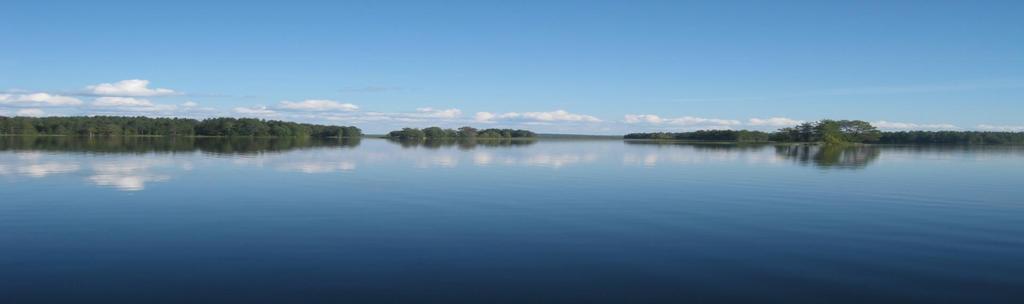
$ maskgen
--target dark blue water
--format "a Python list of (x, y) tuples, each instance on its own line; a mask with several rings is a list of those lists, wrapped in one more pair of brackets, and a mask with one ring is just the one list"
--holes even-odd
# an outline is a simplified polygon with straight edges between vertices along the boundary
[(269, 303), (456, 302), (680, 303), (685, 302), (985, 302), (1024, 303), (1024, 147), (858, 147), (836, 148), (762, 145), (677, 145), (597, 141), (562, 141), (404, 144), (377, 139), (354, 141), (179, 139), (121, 139), (0, 138), (0, 303), (97, 302), (265, 302)]

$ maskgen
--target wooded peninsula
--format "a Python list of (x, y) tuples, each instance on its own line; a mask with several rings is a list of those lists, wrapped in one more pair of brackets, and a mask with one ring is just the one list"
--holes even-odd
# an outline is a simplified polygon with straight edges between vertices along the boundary
[(241, 136), (264, 137), (357, 137), (363, 135), (359, 128), (352, 126), (333, 126), (247, 118), (212, 118), (200, 120), (183, 118), (161, 118), (106, 116), (40, 117), (0, 117), (0, 135), (62, 135), (85, 136)]
[(745, 130), (704, 130), (689, 132), (677, 132), (633, 133), (625, 135), (624, 139), (738, 142), (796, 142), (836, 144), (851, 143), (902, 144), (1024, 144), (1024, 132), (945, 131), (904, 131), (886, 132), (880, 131), (868, 122), (857, 120), (826, 120), (804, 123), (794, 127), (782, 128), (775, 132), (769, 132)]
[(537, 137), (535, 133), (527, 130), (513, 129), (488, 129), (480, 130), (466, 126), (458, 129), (443, 129), (439, 127), (430, 127), (422, 129), (410, 128), (389, 132), (387, 136), (390, 138), (407, 140), (408, 139), (499, 139), (524, 138), (532, 138)]

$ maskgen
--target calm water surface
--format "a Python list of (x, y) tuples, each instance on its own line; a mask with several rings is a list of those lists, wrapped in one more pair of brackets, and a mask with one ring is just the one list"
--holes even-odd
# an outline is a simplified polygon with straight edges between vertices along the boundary
[(486, 302), (668, 303), (738, 301), (777, 302), (1024, 302), (1024, 147), (870, 147), (834, 148), (762, 145), (694, 145), (609, 141), (556, 141), (404, 144), (378, 139), (318, 141), (289, 139), (96, 139), (0, 137), (0, 303), (96, 302)]

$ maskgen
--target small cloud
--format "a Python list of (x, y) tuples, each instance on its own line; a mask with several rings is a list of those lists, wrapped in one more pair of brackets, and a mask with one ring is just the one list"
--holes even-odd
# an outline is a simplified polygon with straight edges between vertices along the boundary
[(664, 118), (657, 115), (649, 114), (628, 114), (624, 116), (624, 122), (631, 124), (642, 123), (655, 125), (659, 125), (663, 124), (668, 125), (688, 127), (719, 128), (730, 128), (734, 126), (742, 125), (742, 122), (735, 120), (712, 118), (707, 118), (688, 116), (673, 118)]
[(328, 111), (339, 111), (348, 112), (357, 111), (359, 107), (350, 103), (342, 103), (331, 100), (311, 99), (299, 102), (285, 101), (280, 102), (279, 108), (284, 110), (305, 111), (321, 112)]
[(525, 112), (521, 113), (515, 112), (510, 112), (498, 114), (487, 112), (477, 112), (474, 119), (478, 122), (483, 122), (487, 123), (501, 121), (514, 121), (526, 123), (570, 122), (601, 122), (601, 120), (595, 117), (590, 115), (570, 113), (564, 110), (558, 110), (547, 112)]
[(0, 94), (0, 104), (15, 106), (74, 106), (82, 104), (82, 101), (76, 98), (72, 97), (42, 93), (33, 93), (29, 94)]
[(152, 106), (153, 104), (149, 100), (126, 97), (99, 97), (101, 98), (96, 98), (92, 105), (95, 106), (102, 107), (125, 106), (129, 107)]
[(642, 123), (659, 124), (665, 121), (657, 115), (647, 114), (628, 114), (624, 116), (624, 121), (631, 124), (636, 123)]
[(1024, 132), (1024, 125), (998, 125), (982, 124), (977, 126), (977, 129), (985, 131), (1013, 132)]
[(113, 83), (104, 83), (87, 86), (86, 89), (92, 94), (102, 96), (131, 96), (138, 97), (161, 96), (174, 95), (178, 93), (173, 90), (164, 88), (148, 88), (150, 80), (134, 79), (124, 80)]
[(186, 101), (180, 105), (181, 107), (181, 112), (187, 112), (191, 113), (202, 112), (216, 112), (218, 109), (210, 107), (205, 107), (201, 106), (198, 102), (190, 101)]
[(458, 121), (462, 114), (462, 110), (453, 108), (449, 109), (437, 109), (429, 107), (422, 107), (413, 112), (367, 112), (357, 113), (349, 112), (317, 113), (316, 116), (321, 119), (336, 121), (359, 122), (384, 121), (390, 121), (408, 123), (420, 123), (425, 122), (434, 123), (451, 122)]
[(46, 115), (44, 114), (46, 113), (42, 110), (37, 108), (29, 108), (27, 109), (23, 109), (19, 110), (16, 112), (16, 116), (38, 117)]
[[(558, 110), (550, 112), (530, 112), (522, 113), (520, 117), (530, 120), (547, 122), (554, 121), (586, 122), (600, 122), (601, 120), (593, 116), (581, 114), (576, 114), (561, 110)], [(515, 118), (516, 117), (515, 113), (507, 113), (503, 115)]]
[(872, 123), (875, 126), (881, 129), (890, 130), (957, 130), (962, 129), (954, 125), (944, 123), (938, 124), (923, 124), (902, 122), (877, 121)]
[(804, 123), (804, 121), (789, 118), (781, 117), (772, 117), (766, 119), (756, 118), (752, 118), (748, 120), (748, 125), (755, 126), (778, 127), (789, 127), (798, 125)]
[(263, 116), (276, 115), (276, 111), (271, 110), (265, 106), (256, 106), (254, 107), (237, 107), (232, 110), (237, 113), (245, 115), (259, 115)]
[(492, 121), (497, 115), (493, 113), (487, 112), (477, 112), (474, 116), (474, 120), (478, 122), (492, 122)]
[(424, 107), (422, 108), (418, 108), (417, 112), (427, 117), (452, 119), (460, 117), (462, 113), (461, 110), (453, 108), (441, 110), (428, 107)]
[(111, 109), (120, 111), (135, 112), (151, 112), (172, 111), (178, 108), (176, 105), (155, 104), (148, 100), (144, 99), (129, 97), (100, 97), (95, 99), (92, 104), (94, 107)]

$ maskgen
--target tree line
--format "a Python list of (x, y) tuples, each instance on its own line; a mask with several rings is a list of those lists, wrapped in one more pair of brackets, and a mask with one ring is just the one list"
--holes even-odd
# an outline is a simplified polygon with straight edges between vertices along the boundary
[(250, 154), (272, 152), (281, 152), (299, 149), (326, 147), (351, 148), (357, 147), (361, 142), (361, 137), (329, 138), (305, 137), (187, 137), (123, 136), (96, 136), (92, 137), (74, 136), (0, 136), (0, 151), (70, 151), (104, 153), (120, 153), (187, 152), (199, 151), (220, 154)]
[(183, 118), (165, 118), (102, 116), (38, 117), (0, 117), (0, 135), (65, 135), (88, 136), (236, 136), (269, 137), (357, 137), (363, 135), (359, 128), (352, 126), (333, 126), (247, 118), (212, 118), (200, 120)]
[(535, 133), (527, 130), (513, 129), (488, 129), (480, 130), (466, 126), (458, 129), (445, 129), (438, 127), (430, 127), (421, 129), (411, 128), (402, 128), (404, 129), (389, 132), (387, 136), (390, 138), (406, 140), (413, 139), (492, 139), (515, 138), (532, 138), (536, 136)]
[(1024, 144), (1024, 132), (941, 131), (912, 131), (882, 132), (868, 122), (857, 120), (825, 120), (804, 123), (793, 127), (783, 128), (771, 133), (758, 131), (740, 130), (706, 130), (672, 133), (666, 132), (644, 133), (633, 133), (625, 135), (624, 139), (684, 140), (695, 141), (776, 142), (818, 142), (831, 144), (854, 143), (915, 144)]
[(760, 131), (738, 130), (698, 130), (700, 131), (674, 133), (666, 132), (644, 133), (631, 133), (624, 136), (625, 139), (645, 139), (668, 140), (705, 141), (726, 141), (749, 142), (766, 142), (770, 140), (770, 133)]

